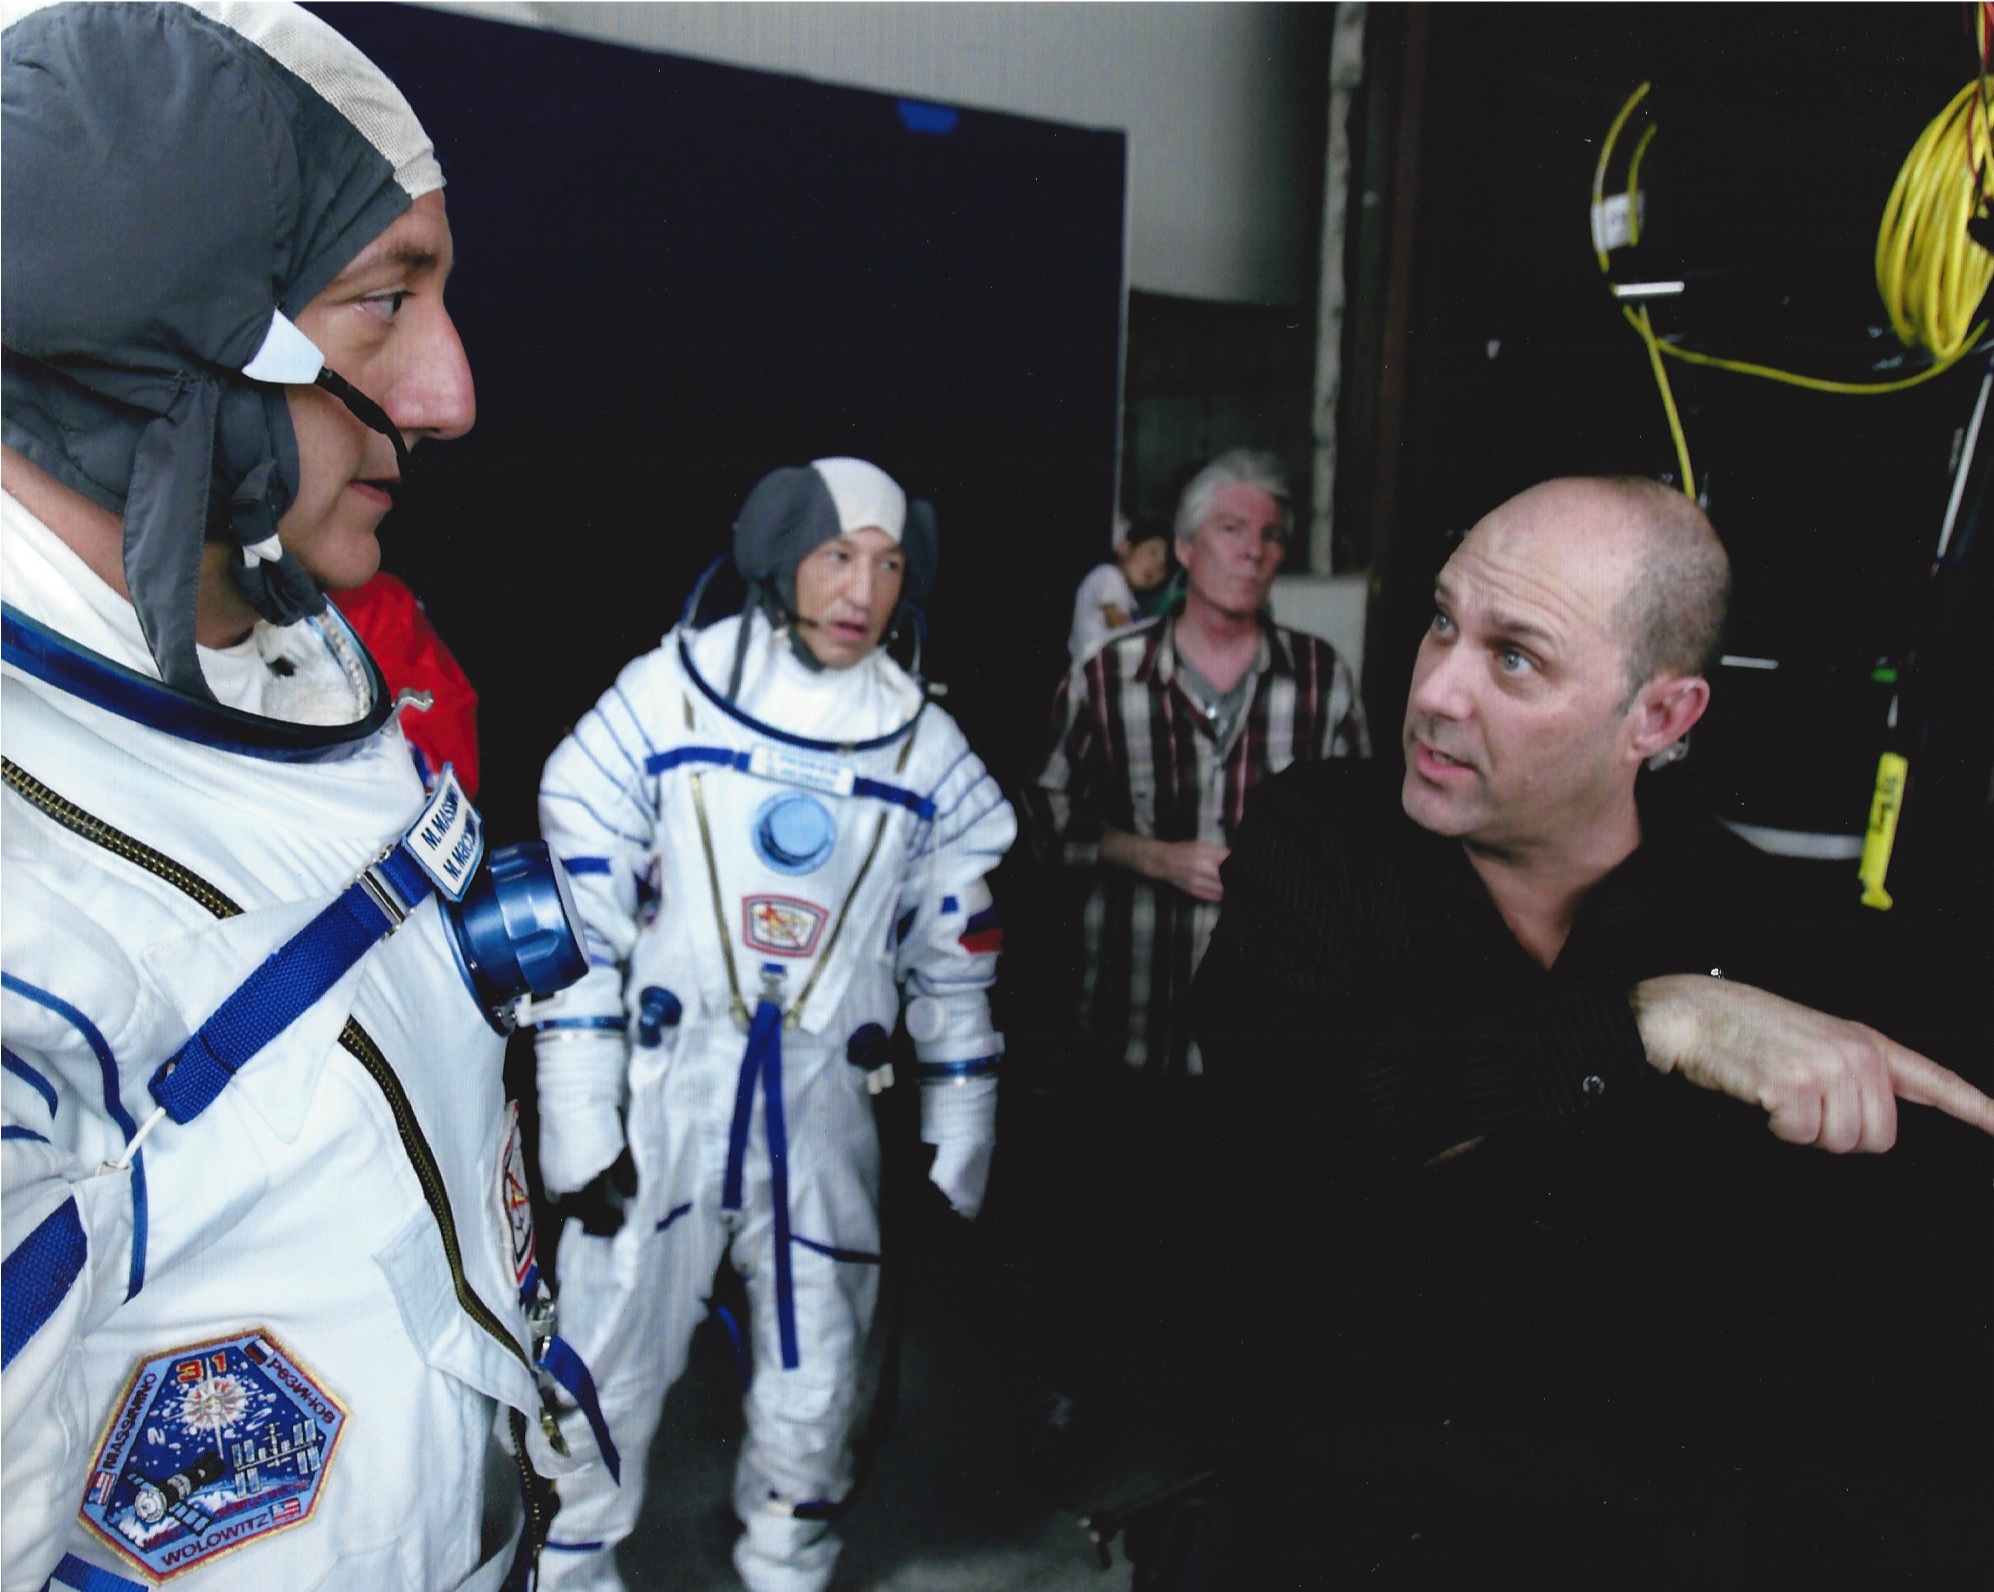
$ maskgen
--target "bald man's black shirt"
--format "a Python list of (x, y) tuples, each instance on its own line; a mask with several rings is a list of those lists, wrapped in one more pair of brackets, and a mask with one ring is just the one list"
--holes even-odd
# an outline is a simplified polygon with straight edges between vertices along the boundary
[[(1553, 967), (1539, 966), (1512, 936), (1458, 842), (1419, 829), (1374, 769), (1317, 764), (1291, 770), (1257, 790), (1223, 873), (1226, 900), (1193, 993), (1193, 1015), (1213, 1089), (1257, 1337), (1242, 1337), (1236, 1375), (1245, 1459), (1317, 1521), (1298, 1551), (1311, 1561), (1445, 1585), (1495, 1549), (1548, 1579), (1611, 1568), (1622, 1585), (1670, 1575), (1770, 1567), (1794, 1518), (1846, 1529), (1835, 1563), (1901, 1562), (1907, 1533), (1926, 1546), (1960, 1527), (1929, 1471), (1988, 1408), (1981, 1255), (1958, 1253), (1957, 1188), (1912, 1144), (1891, 1157), (1837, 1157), (1772, 1141), (1761, 1112), (1658, 1073), (1646, 1061), (1627, 997), (1639, 979), (1672, 972), (1732, 978), (1834, 1010), (1850, 979), (1827, 925), (1798, 913), (1782, 869), (1655, 783), (1642, 791), (1642, 845), (1586, 894)], [(1856, 1482), (1897, 1500), (1891, 1542), (1829, 1501)]]
[(1642, 846), (1586, 894), (1554, 967), (1543, 970), (1512, 936), (1458, 841), (1426, 832), (1402, 814), (1396, 787), (1372, 770), (1321, 770), (1275, 779), (1257, 794), (1224, 872), (1225, 903), (1193, 995), (1201, 1042), (1210, 1039), (1213, 1077), (1248, 1092), (1274, 1078), (1300, 1094), (1301, 1110), (1285, 1111), (1277, 1129), (1320, 1146), (1332, 1177), (1425, 1160), (1480, 1135), (1553, 1124), (1578, 1129), (1652, 1107), (1677, 1091), (1646, 1062), (1627, 995), (1635, 981), (1661, 973), (1722, 973), (1764, 983), (1766, 974), (1796, 975), (1768, 918), (1758, 855), (1724, 828), (1659, 800), (1644, 803)]

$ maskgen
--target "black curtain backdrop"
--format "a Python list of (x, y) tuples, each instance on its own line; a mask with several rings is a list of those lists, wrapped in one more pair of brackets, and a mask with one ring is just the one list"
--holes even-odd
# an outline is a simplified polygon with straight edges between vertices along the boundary
[(930, 603), (929, 676), (950, 686), (946, 705), (1008, 788), (1027, 775), (1041, 751), (1076, 580), (1106, 549), (1112, 504), (1122, 282), (1125, 145), (1123, 135), (950, 108), (407, 7), (337, 5), (315, 8), (400, 84), (438, 146), (459, 260), (448, 295), (478, 382), (479, 422), (468, 438), (418, 450), (417, 482), (383, 528), (384, 565), (414, 587), (481, 692), (482, 806), (497, 840), (533, 835), (538, 770), (568, 726), (673, 622), (698, 572), (724, 550), (733, 515), (753, 482), (772, 467), (845, 452), (874, 460), (939, 509), (942, 580)]

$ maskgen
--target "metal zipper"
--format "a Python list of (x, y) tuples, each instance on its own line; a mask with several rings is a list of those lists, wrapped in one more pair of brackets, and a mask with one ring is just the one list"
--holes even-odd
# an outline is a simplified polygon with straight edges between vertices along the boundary
[(558, 1507), (557, 1502), (550, 1506), (550, 1497), (555, 1491), (554, 1484), (533, 1469), (527, 1459), (527, 1427), (524, 1412), (509, 1407), (509, 1428), (521, 1476), (526, 1515), (522, 1536), (533, 1566), (537, 1569)]
[[(515, 1356), (539, 1385), (530, 1358), (467, 1281), (452, 1209), (437, 1164), (398, 1076), (370, 1034), (349, 1015), (338, 1042), (367, 1071), (389, 1107), (408, 1158), (443, 1243), (455, 1293), (461, 1308), (478, 1326)], [(243, 908), (222, 891), (174, 859), (128, 835), (61, 796), (8, 759), (0, 758), (0, 776), (7, 786), (62, 827), (172, 885), (219, 920), (241, 915)], [(515, 1462), (527, 1503), (532, 1559), (536, 1565), (550, 1525), (544, 1493), (548, 1485), (535, 1471), (528, 1456), (523, 1412), (510, 1410)], [(568, 1449), (542, 1396), (541, 1423), (557, 1453)]]
[(786, 1027), (796, 1025), (824, 970), (829, 965), (851, 908), (867, 877), (881, 846), (889, 815), (883, 812), (878, 819), (871, 844), (858, 873), (840, 908), (837, 919), (804, 987), (785, 1016)]
[(441, 1173), (399, 1078), (372, 1037), (349, 1016), (338, 1041), (372, 1077), (389, 1106), (406, 1153), (439, 1230), (460, 1306), (475, 1322), (510, 1351), (531, 1374), (534, 1369), (525, 1351), (467, 1282), (457, 1231)]
[[(390, 1109), (407, 1156), (441, 1236), (459, 1305), (477, 1324), (509, 1350), (531, 1372), (533, 1368), (526, 1353), (470, 1285), (465, 1274), (454, 1216), (435, 1158), (400, 1080), (373, 1038), (350, 1016), (338, 1040), (372, 1078)], [(0, 776), (9, 787), (62, 827), (172, 885), (220, 920), (242, 914), (243, 908), (219, 889), (172, 858), (139, 841), (60, 796), (9, 759), (0, 759)]]
[(9, 759), (0, 759), (0, 776), (9, 787), (64, 828), (163, 879), (220, 920), (242, 914), (242, 907), (228, 896), (179, 863), (131, 837), (58, 795)]
[(728, 976), (732, 1014), (737, 1024), (744, 1028), (748, 1026), (749, 1016), (744, 997), (740, 993), (737, 967), (732, 950), (732, 934), (727, 920), (716, 867), (709, 823), (704, 802), (700, 772), (693, 771), (688, 774), (711, 890), (711, 899)]
[[(688, 774), (709, 882), (711, 898), (729, 981), (732, 1012), (737, 1024), (744, 1029), (749, 1026), (749, 1011), (740, 987), (732, 945), (732, 932), (727, 920), (699, 771)], [(794, 1027), (831, 958), (851, 908), (879, 852), (890, 815), (881, 814), (860, 869), (841, 906), (829, 936), (801, 992), (783, 1015), (785, 1027)], [(895, 773), (903, 772), (910, 757), (919, 723), (909, 732), (895, 765)], [(684, 699), (688, 728), (693, 727), (690, 699)]]
[[(881, 813), (872, 842), (858, 875), (846, 897), (830, 935), (803, 989), (785, 1020), (792, 1024), (798, 1020), (824, 970), (829, 965), (850, 910), (878, 854), (890, 814)], [(920, 728), (918, 720), (910, 729), (895, 765), (895, 774), (903, 774)]]

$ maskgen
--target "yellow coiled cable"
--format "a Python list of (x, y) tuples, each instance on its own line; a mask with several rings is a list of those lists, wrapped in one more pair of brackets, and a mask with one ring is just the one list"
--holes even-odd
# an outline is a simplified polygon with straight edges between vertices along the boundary
[[(1933, 355), (1933, 364), (1908, 376), (1878, 382), (1851, 382), (1805, 375), (1758, 363), (1712, 355), (1663, 341), (1654, 329), (1648, 308), (1619, 307), (1646, 346), (1678, 457), (1685, 493), (1695, 497), (1695, 483), (1686, 438), (1663, 361), (1667, 358), (1834, 395), (1869, 396), (1902, 391), (1938, 377), (1975, 350), (1989, 327), (1972, 319), (1994, 276), (1994, 256), (1974, 241), (1966, 225), (1994, 196), (1994, 77), (1984, 73), (1963, 88), (1923, 132), (1900, 168), (1879, 227), (1875, 263), (1878, 291), (1894, 330), (1906, 347), (1922, 346)], [(1615, 147), (1631, 115), (1653, 86), (1643, 81), (1620, 108), (1603, 139), (1591, 190), (1596, 215), (1605, 198), (1606, 175)], [(1658, 128), (1651, 122), (1637, 144), (1628, 172), (1628, 244), (1639, 242), (1638, 168)], [(1610, 269), (1609, 252), (1596, 235), (1595, 252), (1603, 274)]]
[(1994, 256), (1971, 237), (1966, 223), (1994, 196), (1988, 110), (1994, 79), (1983, 75), (1960, 90), (1943, 112), (1924, 129), (1899, 171), (1879, 226), (1875, 262), (1877, 287), (1898, 337), (1908, 346), (1923, 345), (1942, 361), (1954, 361), (1971, 347), (1985, 326), (1974, 328), (1971, 321), (1994, 276)]

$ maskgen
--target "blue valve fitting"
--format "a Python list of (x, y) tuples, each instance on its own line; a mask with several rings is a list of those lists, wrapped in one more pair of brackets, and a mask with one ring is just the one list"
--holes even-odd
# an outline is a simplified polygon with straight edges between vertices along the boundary
[(661, 1043), (664, 1029), (678, 1027), (683, 1015), (682, 1002), (672, 991), (658, 986), (649, 986), (640, 991), (637, 1042), (643, 1048), (655, 1048)]

